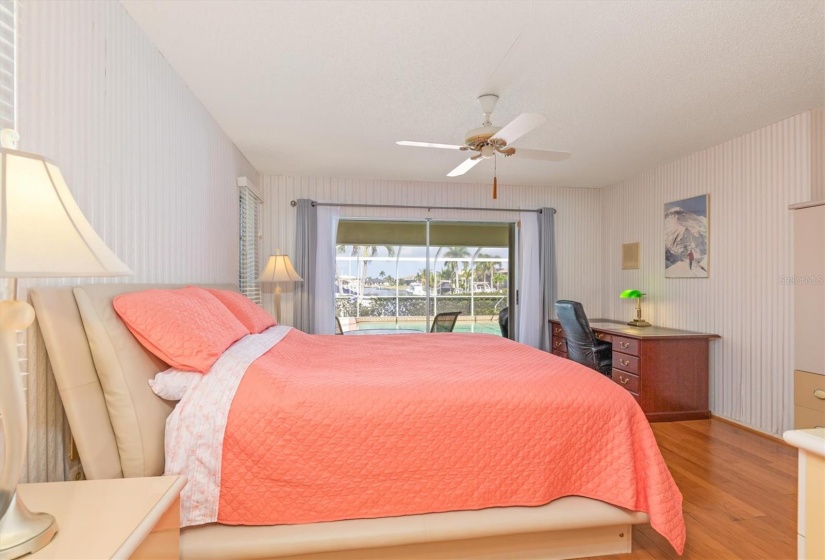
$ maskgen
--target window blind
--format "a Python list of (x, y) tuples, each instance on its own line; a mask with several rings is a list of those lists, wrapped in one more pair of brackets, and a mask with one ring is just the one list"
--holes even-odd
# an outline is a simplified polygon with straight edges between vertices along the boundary
[(15, 128), (15, 0), (0, 0), (0, 128)]
[(261, 270), (261, 222), (262, 202), (252, 190), (245, 186), (240, 186), (239, 192), (239, 288), (242, 293), (257, 303), (261, 304), (261, 294), (260, 285), (257, 280)]

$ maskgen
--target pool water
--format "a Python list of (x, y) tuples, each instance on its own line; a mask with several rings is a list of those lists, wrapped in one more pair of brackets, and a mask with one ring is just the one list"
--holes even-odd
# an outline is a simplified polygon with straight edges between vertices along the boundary
[[(500, 336), (501, 332), (497, 321), (484, 321), (480, 322), (462, 321), (457, 321), (453, 332), (494, 334)], [(374, 321), (376, 322), (357, 322), (358, 330), (373, 329), (415, 329), (425, 331), (427, 325), (423, 322), (412, 321), (386, 322)]]

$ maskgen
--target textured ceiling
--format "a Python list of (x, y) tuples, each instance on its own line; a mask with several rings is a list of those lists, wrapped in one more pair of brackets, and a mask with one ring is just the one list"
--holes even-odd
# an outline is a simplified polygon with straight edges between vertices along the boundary
[[(494, 92), (501, 97), (492, 119), (500, 127), (522, 112), (539, 112), (550, 122), (517, 141), (514, 146), (573, 151), (571, 160), (555, 163), (516, 159), (498, 160), (499, 180), (510, 184), (600, 187), (811, 108), (822, 108), (825, 95), (825, 1), (785, 1), (487, 2), (308, 2), (123, 0), (124, 6), (251, 162), (263, 174), (348, 176), (441, 181), (465, 157), (461, 152), (396, 146), (397, 139), (461, 144), (463, 132), (482, 124), (476, 96)], [(455, 182), (483, 182), (492, 178), (492, 161), (484, 161)]]

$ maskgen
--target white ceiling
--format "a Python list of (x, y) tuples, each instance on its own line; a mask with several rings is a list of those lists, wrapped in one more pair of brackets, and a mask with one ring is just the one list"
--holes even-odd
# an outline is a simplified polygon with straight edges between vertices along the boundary
[(522, 112), (542, 112), (550, 122), (517, 141), (514, 146), (572, 151), (572, 159), (558, 163), (499, 158), (499, 180), (511, 184), (600, 187), (823, 104), (825, 96), (825, 1), (700, 1), (408, 2), (313, 2), (121, 0), (129, 12), (249, 160), (263, 174), (343, 176), (486, 183), (492, 176), (492, 161), (484, 161), (463, 177), (447, 179), (445, 175), (466, 157), (461, 152), (396, 146), (397, 139), (461, 144), (464, 131), (481, 125), (481, 112), (474, 98), (486, 92), (501, 95), (492, 122), (501, 126)]

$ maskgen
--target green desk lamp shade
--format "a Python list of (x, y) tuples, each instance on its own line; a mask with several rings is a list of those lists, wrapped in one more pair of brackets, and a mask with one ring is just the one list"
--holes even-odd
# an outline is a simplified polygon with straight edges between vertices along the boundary
[(633, 298), (641, 298), (644, 294), (638, 290), (625, 290), (620, 294), (620, 298), (626, 298), (624, 299)]
[(642, 319), (641, 307), (640, 303), (641, 299), (645, 294), (638, 290), (625, 290), (620, 294), (620, 298), (627, 299), (637, 299), (636, 310), (636, 319), (629, 321), (628, 325), (639, 327), (645, 327), (652, 326), (648, 322)]

